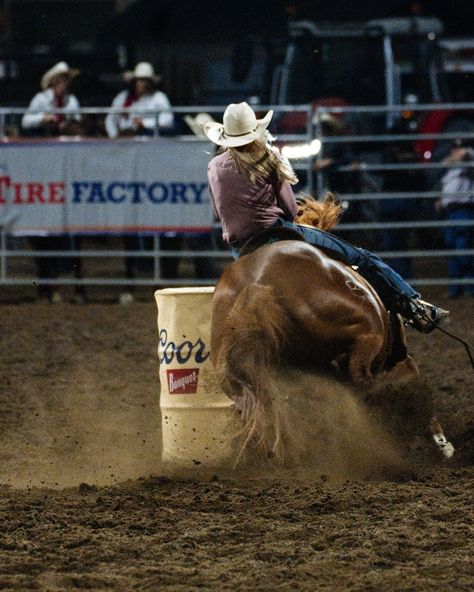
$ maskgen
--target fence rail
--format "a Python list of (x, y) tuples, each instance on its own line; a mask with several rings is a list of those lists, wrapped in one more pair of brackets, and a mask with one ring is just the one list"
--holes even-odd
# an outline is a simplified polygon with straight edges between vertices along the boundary
[[(162, 259), (181, 259), (186, 262), (199, 258), (214, 261), (220, 269), (231, 260), (230, 252), (221, 246), (211, 249), (163, 249), (158, 235), (153, 238), (153, 247), (149, 250), (132, 251), (121, 248), (97, 248), (47, 251), (32, 249), (25, 240), (15, 235), (5, 223), (0, 229), (0, 286), (21, 286), (37, 284), (73, 286), (124, 286), (207, 285), (215, 283), (216, 277), (201, 278), (189, 274), (185, 277), (165, 278), (162, 273)], [(390, 133), (384, 130), (379, 133), (353, 133), (336, 136), (324, 136), (319, 115), (323, 113), (343, 114), (361, 117), (390, 112), (396, 115), (408, 110), (422, 113), (443, 109), (473, 115), (474, 103), (457, 104), (403, 105), (396, 106), (318, 107), (314, 120), (311, 105), (259, 105), (259, 112), (274, 108), (274, 132), (280, 145), (309, 144), (316, 138), (322, 143), (319, 153), (292, 161), (295, 167), (305, 175), (305, 191), (315, 194), (313, 164), (322, 159), (328, 146), (349, 143), (357, 147), (370, 143), (377, 154), (390, 142), (474, 140), (474, 129), (434, 133)], [(18, 267), (17, 262), (42, 257), (73, 258), (96, 260), (125, 259), (147, 259), (152, 261), (152, 268), (145, 277), (126, 278), (120, 269), (114, 271), (114, 277), (69, 277), (65, 274), (57, 279), (36, 278), (32, 264)], [(453, 279), (445, 275), (447, 257), (474, 257), (474, 248), (456, 250), (439, 248), (430, 249), (416, 248), (393, 251), (375, 251), (384, 259), (410, 258), (419, 261), (440, 259), (435, 277), (431, 268), (428, 277), (417, 277), (410, 282), (418, 286), (430, 285), (447, 286), (455, 283), (461, 285), (474, 285), (474, 278)], [(366, 220), (343, 222), (337, 228), (343, 238), (345, 232), (375, 232), (387, 230), (403, 230), (407, 232), (428, 229), (438, 232), (451, 227), (474, 227), (474, 220), (453, 221), (436, 219), (388, 221)], [(357, 170), (365, 174), (381, 175), (388, 171), (442, 172), (452, 168), (452, 164), (439, 161), (402, 163), (382, 162), (378, 158), (357, 162), (357, 169), (353, 165), (339, 166), (338, 173), (343, 174)], [(439, 188), (427, 186), (414, 191), (384, 191), (377, 187), (357, 193), (340, 193), (340, 200), (347, 203), (368, 202), (377, 205), (386, 200), (426, 200), (433, 202), (441, 196)], [(21, 117), (26, 109), (1, 107), (0, 112), (0, 140), (4, 146), (19, 140), (5, 136), (8, 123)], [(305, 113), (306, 120), (305, 129), (296, 134), (279, 128), (280, 116), (297, 112)], [(226, 107), (205, 105), (192, 107), (177, 107), (172, 110), (177, 117), (205, 112), (216, 115), (219, 120)], [(123, 113), (124, 109), (105, 107), (87, 107), (79, 109), (76, 114), (104, 116), (109, 113)], [(175, 137), (181, 142), (193, 142), (200, 139), (192, 133)], [(142, 141), (156, 141), (159, 133), (157, 112), (142, 112), (154, 115), (156, 123), (154, 136)], [(317, 189), (319, 195), (324, 193), (323, 175), (319, 175)], [(472, 170), (474, 163), (466, 162), (460, 166)], [(461, 192), (455, 195), (462, 197), (470, 194)], [(214, 224), (214, 232), (220, 229), (219, 224)], [(67, 110), (57, 110), (59, 114)]]

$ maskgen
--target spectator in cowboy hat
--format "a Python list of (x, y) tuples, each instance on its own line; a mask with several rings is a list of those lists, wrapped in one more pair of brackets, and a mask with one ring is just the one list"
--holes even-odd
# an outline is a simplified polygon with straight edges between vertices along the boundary
[[(78, 99), (69, 92), (70, 83), (80, 71), (70, 68), (66, 62), (62, 61), (56, 64), (43, 75), (40, 82), (42, 91), (36, 94), (31, 101), (28, 110), (22, 118), (22, 125), (23, 131), (30, 135), (52, 136), (65, 135), (79, 135), (82, 131), (79, 112), (80, 106)], [(72, 260), (53, 256), (47, 257), (35, 257), (35, 263), (38, 280), (56, 280), (61, 271), (70, 271), (68, 264), (72, 264)], [(29, 243), (34, 250), (60, 251), (71, 250), (73, 237), (65, 235), (55, 236), (29, 236)], [(37, 287), (37, 301), (56, 303), (63, 301), (63, 296), (58, 286), (49, 283), (44, 285), (38, 282)], [(75, 302), (84, 302), (84, 290), (82, 286), (78, 286), (75, 290)], [(70, 113), (55, 113), (57, 109), (65, 110)]]
[(197, 113), (195, 117), (189, 114), (184, 116), (184, 120), (194, 134), (198, 137), (205, 139), (206, 137), (203, 130), (203, 127), (206, 123), (215, 121), (212, 116), (208, 113), (201, 112)]
[[(172, 132), (174, 124), (174, 117), (169, 99), (166, 94), (156, 88), (161, 77), (155, 74), (153, 66), (148, 62), (139, 62), (132, 71), (126, 71), (123, 75), (123, 80), (128, 87), (116, 96), (112, 103), (112, 107), (125, 109), (122, 113), (111, 113), (106, 116), (105, 126), (109, 138), (146, 135), (154, 135), (155, 131), (161, 134)], [(125, 250), (130, 251), (144, 250), (148, 241), (143, 237), (133, 234), (122, 237)], [(137, 257), (125, 257), (125, 275), (127, 279), (134, 279), (141, 262)], [(164, 235), (161, 239), (161, 248), (165, 250), (181, 248), (181, 237)], [(178, 260), (174, 258), (167, 258), (162, 260), (164, 269), (163, 274), (167, 277), (176, 277)], [(119, 297), (119, 303), (124, 304), (131, 304), (134, 300), (133, 286), (129, 284)]]
[[(38, 135), (54, 135), (78, 133), (79, 127), (70, 124), (79, 122), (80, 118), (78, 111), (80, 107), (78, 99), (69, 92), (70, 83), (80, 71), (70, 68), (66, 62), (61, 61), (48, 70), (41, 78), (41, 85), (42, 91), (36, 94), (31, 101), (27, 111), (22, 118), (22, 129), (28, 132), (32, 131)], [(54, 113), (58, 108), (70, 112), (70, 114), (60, 113)]]
[[(126, 110), (122, 113), (111, 113), (107, 115), (105, 122), (106, 132), (111, 139), (119, 136), (142, 135), (153, 135), (157, 124), (159, 132), (168, 132), (173, 128), (174, 120), (170, 102), (165, 93), (157, 90), (156, 86), (161, 78), (155, 74), (152, 64), (145, 62), (140, 62), (135, 67), (131, 76), (133, 80), (130, 89), (121, 91), (113, 100), (112, 107), (122, 107)], [(150, 110), (158, 114), (150, 113)]]

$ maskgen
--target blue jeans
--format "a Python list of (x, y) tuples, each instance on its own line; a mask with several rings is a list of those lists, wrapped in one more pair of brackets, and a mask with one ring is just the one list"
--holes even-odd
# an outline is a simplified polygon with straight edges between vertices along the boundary
[[(392, 309), (396, 301), (400, 297), (416, 298), (420, 295), (404, 279), (377, 256), (369, 251), (361, 248), (355, 247), (342, 239), (319, 229), (298, 225), (286, 220), (280, 219), (274, 224), (293, 229), (300, 233), (306, 242), (320, 249), (330, 257), (351, 266), (357, 266), (359, 274), (370, 283), (388, 309)], [(238, 251), (233, 247), (232, 251), (234, 258), (238, 258)]]

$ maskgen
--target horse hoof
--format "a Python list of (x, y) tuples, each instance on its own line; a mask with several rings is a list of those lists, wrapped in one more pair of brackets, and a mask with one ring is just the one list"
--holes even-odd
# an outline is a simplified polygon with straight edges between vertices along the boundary
[(446, 438), (443, 433), (434, 433), (433, 436), (436, 445), (443, 455), (445, 459), (449, 459), (453, 457), (455, 451), (454, 447)]

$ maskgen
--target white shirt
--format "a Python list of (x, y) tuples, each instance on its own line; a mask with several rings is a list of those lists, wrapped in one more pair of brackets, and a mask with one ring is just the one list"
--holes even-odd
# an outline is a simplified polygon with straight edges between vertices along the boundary
[[(54, 92), (52, 88), (49, 88), (35, 95), (31, 101), (27, 111), (22, 118), (22, 127), (25, 129), (34, 129), (40, 127), (44, 116), (48, 112), (54, 112), (58, 108), (56, 102)], [(79, 100), (73, 95), (66, 95), (64, 98), (64, 104), (62, 109), (72, 112), (80, 108)], [(80, 120), (80, 114), (78, 113), (72, 116), (73, 119)]]
[(443, 207), (445, 208), (452, 204), (474, 204), (474, 182), (468, 175), (468, 169), (456, 167), (444, 174), (441, 180), (441, 202)]
[[(171, 110), (171, 105), (167, 96), (162, 91), (158, 91), (152, 94), (143, 95), (130, 106), (132, 107), (127, 107), (127, 113), (122, 113), (108, 114), (105, 121), (105, 125), (107, 133), (110, 138), (116, 138), (122, 130), (134, 130), (134, 118), (140, 117), (144, 127), (150, 130), (155, 130), (156, 116), (152, 114), (141, 116), (140, 112), (149, 111), (154, 111), (159, 112), (158, 117), (158, 124), (159, 128), (168, 128), (172, 126), (174, 122), (174, 116)], [(112, 107), (122, 107), (125, 103), (129, 92), (125, 90), (118, 94), (112, 102)]]

